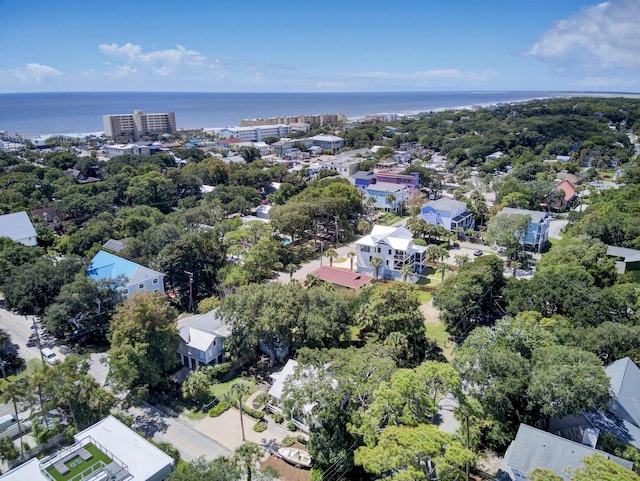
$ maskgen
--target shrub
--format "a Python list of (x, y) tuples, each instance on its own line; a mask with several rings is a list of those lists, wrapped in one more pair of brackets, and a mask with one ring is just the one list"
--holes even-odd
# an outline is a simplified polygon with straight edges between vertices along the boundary
[(296, 439), (300, 444), (306, 445), (308, 441), (306, 437), (302, 435), (298, 435)]
[(249, 416), (257, 420), (258, 421), (260, 421), (264, 419), (264, 412), (261, 410), (252, 409), (252, 408), (243, 405), (243, 412), (247, 414)]
[(288, 447), (293, 445), (295, 443), (295, 439), (293, 437), (287, 436), (284, 438), (283, 438), (281, 442), (283, 445)]
[(220, 415), (227, 410), (230, 406), (228, 402), (224, 401), (223, 401), (221, 402), (220, 402), (209, 410), (209, 416), (212, 417), (216, 417)]
[(283, 422), (284, 418), (282, 414), (278, 413), (277, 412), (274, 416), (274, 418), (275, 422), (279, 424)]
[(260, 433), (266, 430), (267, 428), (267, 423), (263, 421), (258, 421), (260, 422), (255, 423), (253, 427), (253, 430), (256, 432)]
[(231, 369), (233, 364), (229, 362), (224, 362), (226, 363), (221, 363), (216, 365), (211, 368), (210, 373), (213, 379), (221, 380)]
[(265, 405), (269, 402), (270, 398), (269, 394), (268, 393), (264, 391), (260, 393), (254, 398), (253, 405), (254, 408), (261, 407)]
[(292, 420), (288, 420), (286, 425), (287, 429), (291, 431), (295, 431), (296, 429), (296, 427)]

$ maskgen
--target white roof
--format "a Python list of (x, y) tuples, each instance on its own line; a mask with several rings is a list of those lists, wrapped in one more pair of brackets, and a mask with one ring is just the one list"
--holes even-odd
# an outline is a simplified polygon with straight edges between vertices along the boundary
[(36, 237), (36, 232), (34, 227), (25, 211), (8, 214), (0, 216), (0, 237), (8, 237), (17, 242), (26, 239)]
[[(101, 421), (78, 433), (74, 437), (76, 442), (80, 442), (89, 436), (96, 441), (126, 465), (132, 481), (152, 479), (159, 472), (165, 470), (167, 475), (171, 471), (169, 467), (174, 464), (173, 459), (132, 430), (111, 415)], [(0, 477), (1, 481), (51, 481), (40, 470), (40, 462), (36, 457), (9, 471)]]
[(357, 245), (376, 246), (379, 242), (384, 242), (396, 250), (408, 250), (413, 245), (413, 236), (409, 230), (404, 227), (395, 227), (379, 225), (375, 224), (370, 234), (356, 241)]
[(203, 315), (188, 316), (177, 321), (177, 326), (181, 337), (187, 345), (203, 352), (206, 352), (217, 337), (228, 337), (229, 331), (217, 314), (217, 308)]
[(109, 416), (101, 421), (78, 433), (74, 437), (78, 442), (89, 436), (102, 445), (127, 465), (128, 469), (134, 480), (145, 480), (150, 479), (158, 472), (174, 463), (173, 459), (132, 430), (113, 416)]
[(286, 381), (294, 372), (298, 364), (297, 361), (290, 359), (279, 373), (273, 373), (270, 377), (275, 380), (269, 392), (269, 395), (279, 400), (282, 398), (283, 389)]

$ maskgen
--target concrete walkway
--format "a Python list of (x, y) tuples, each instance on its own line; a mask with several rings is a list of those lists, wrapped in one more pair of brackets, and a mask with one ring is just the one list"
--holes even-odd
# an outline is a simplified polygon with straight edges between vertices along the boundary
[[(216, 441), (231, 452), (243, 444), (239, 409), (232, 407), (217, 417), (206, 417), (197, 421), (189, 421), (195, 430)], [(288, 436), (297, 436), (298, 433), (289, 431), (281, 425), (277, 424), (271, 416), (266, 415), (267, 429), (260, 433), (254, 431), (253, 428), (257, 421), (244, 413), (242, 418), (245, 440), (256, 443), (264, 449), (266, 458), (271, 453), (276, 452), (281, 445), (281, 440)], [(244, 404), (250, 407), (254, 398), (263, 391), (258, 390), (247, 399)]]

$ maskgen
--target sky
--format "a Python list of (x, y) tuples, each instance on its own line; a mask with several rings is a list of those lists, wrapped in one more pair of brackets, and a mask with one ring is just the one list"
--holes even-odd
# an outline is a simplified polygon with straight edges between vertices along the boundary
[(74, 91), (258, 92), (452, 91), (501, 90), (640, 92), (640, 0), (612, 0), (600, 3), (587, 0), (304, 0), (291, 2), (200, 0), (138, 2), (130, 0), (0, 0), (0, 93)]

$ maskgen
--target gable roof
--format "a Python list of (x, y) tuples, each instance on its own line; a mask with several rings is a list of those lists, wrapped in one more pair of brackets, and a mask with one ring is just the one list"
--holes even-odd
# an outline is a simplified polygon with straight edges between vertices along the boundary
[(374, 225), (370, 234), (356, 241), (356, 244), (374, 247), (379, 243), (385, 243), (389, 245), (394, 249), (399, 250), (406, 250), (413, 246), (413, 236), (409, 230), (402, 226), (397, 227), (377, 225)]
[(565, 194), (564, 199), (567, 203), (576, 196), (576, 191), (574, 185), (570, 181), (565, 179), (558, 183), (555, 190), (563, 190)]
[(164, 276), (164, 274), (115, 255), (101, 250), (93, 257), (87, 271), (87, 276), (92, 279), (96, 280), (109, 279), (115, 279), (123, 275), (128, 281), (128, 283), (134, 283), (158, 276)]
[(329, 266), (324, 266), (312, 272), (312, 275), (316, 276), (320, 280), (344, 287), (355, 289), (359, 289), (372, 281), (373, 277), (362, 274), (351, 272), (350, 270), (346, 269), (337, 268)]
[(495, 215), (512, 214), (530, 215), (532, 220), (530, 221), (533, 223), (540, 223), (547, 218), (547, 213), (540, 211), (535, 211), (524, 209), (505, 207)]
[(632, 469), (633, 463), (592, 448), (521, 423), (516, 437), (507, 450), (503, 462), (495, 479), (501, 481), (520, 479), (516, 473), (518, 472), (525, 475), (535, 468), (546, 468), (569, 480), (570, 475), (565, 469), (574, 469), (583, 465), (582, 460), (586, 457), (597, 453), (615, 462), (628, 469)]
[(629, 357), (625, 357), (606, 366), (605, 371), (611, 380), (611, 385), (615, 399), (610, 408), (612, 412), (634, 424), (636, 427), (640, 427), (640, 369)]
[(294, 372), (298, 364), (296, 360), (289, 359), (283, 368), (280, 372), (271, 374), (270, 376), (274, 381), (272, 386), (269, 391), (269, 395), (279, 400), (281, 400), (285, 382)]
[(0, 237), (8, 237), (17, 242), (19, 242), (24, 239), (35, 238), (37, 234), (34, 227), (25, 211), (8, 214), (0, 216)]
[(439, 199), (427, 202), (423, 206), (424, 209), (430, 207), (436, 210), (449, 212), (456, 211), (462, 208), (467, 209), (467, 203), (450, 198), (445, 196)]
[(177, 321), (177, 326), (180, 336), (187, 345), (203, 352), (207, 350), (216, 338), (225, 338), (230, 335), (230, 331), (218, 315), (218, 308), (201, 315), (195, 315), (182, 318)]

